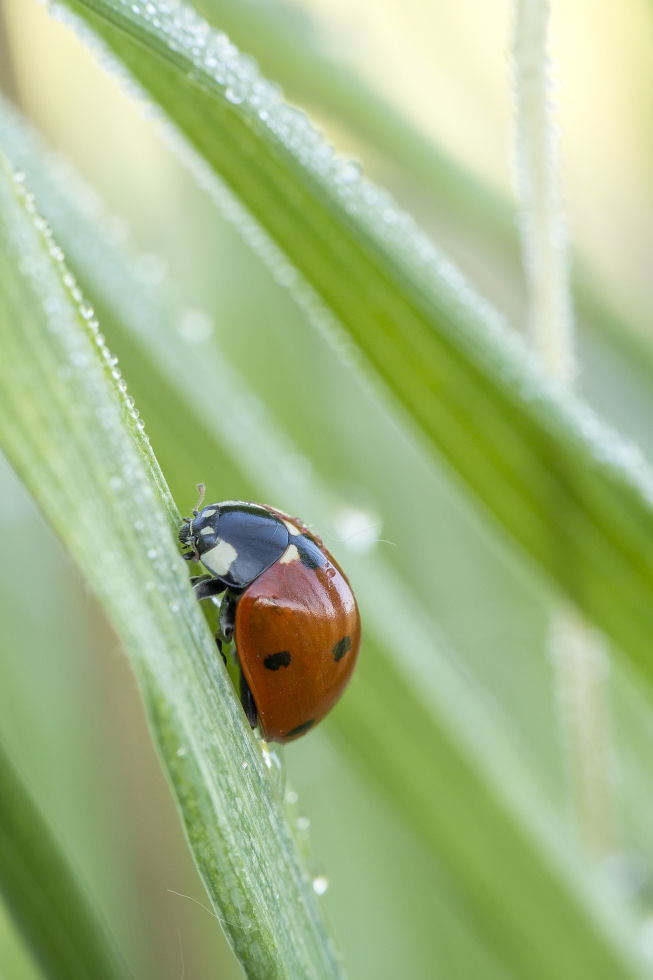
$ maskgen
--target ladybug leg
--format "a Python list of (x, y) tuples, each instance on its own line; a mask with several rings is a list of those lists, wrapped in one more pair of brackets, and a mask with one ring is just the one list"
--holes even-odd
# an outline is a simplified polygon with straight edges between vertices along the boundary
[(222, 642), (220, 638), (216, 634), (215, 640), (217, 647), (226, 667), (227, 664), (227, 659), (222, 647)]
[(256, 704), (244, 674), (241, 668), (240, 675), (240, 700), (248, 721), (253, 730), (256, 726), (258, 717)]
[(229, 643), (234, 639), (236, 612), (238, 597), (228, 590), (222, 602), (220, 608), (219, 625), (220, 631), (219, 635), (223, 642)]
[(198, 600), (202, 600), (208, 598), (219, 595), (226, 590), (226, 586), (217, 579), (209, 575), (201, 575), (203, 576), (192, 577), (191, 582)]
[[(239, 596), (228, 590), (220, 607), (220, 628), (216, 639), (221, 649), (222, 642), (231, 643), (234, 636), (237, 605)], [(241, 668), (240, 673), (240, 700), (248, 721), (252, 728), (256, 727), (258, 716), (256, 705), (249, 686)]]

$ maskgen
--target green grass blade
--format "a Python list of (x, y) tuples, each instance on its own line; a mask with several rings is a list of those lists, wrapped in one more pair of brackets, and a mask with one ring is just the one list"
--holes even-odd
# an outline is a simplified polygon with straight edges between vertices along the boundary
[(515, 208), (508, 199), (494, 192), (456, 162), (360, 80), (352, 70), (326, 52), (312, 22), (302, 11), (283, 2), (262, 3), (257, 0), (200, 0), (194, 6), (217, 28), (225, 31), (236, 45), (256, 57), (264, 74), (282, 84), (292, 100), (318, 109), (348, 126), (358, 139), (363, 139), (396, 168), (403, 178), (408, 173), (428, 195), (439, 216), (482, 242), (492, 255), (502, 254), (515, 268), (519, 269), (519, 248), (514, 220)]
[(173, 791), (193, 854), (221, 923), (248, 976), (268, 980), (340, 977), (341, 970), (310, 881), (299, 860), (295, 843), (270, 781), (261, 751), (248, 727), (199, 606), (189, 586), (187, 566), (180, 558), (173, 533), (177, 514), (110, 355), (72, 277), (64, 269), (61, 252), (20, 179), (13, 178), (3, 159), (0, 175), (0, 326), (3, 355), (0, 365), (0, 436), (4, 449), (104, 604), (131, 658), (147, 708), (153, 734)]
[(45, 976), (54, 980), (115, 980), (128, 977), (129, 971), (112, 946), (67, 861), (3, 749), (0, 746), (0, 886), (6, 906), (35, 957), (42, 967)]
[(440, 453), (510, 536), (572, 599), (653, 677), (649, 638), (653, 629), (653, 566), (648, 542), (653, 532), (653, 475), (642, 459), (583, 406), (550, 383), (496, 314), (474, 295), (466, 283), (386, 195), (360, 179), (357, 168), (334, 157), (304, 116), (280, 102), (276, 90), (262, 82), (252, 66), (216, 37), (189, 8), (164, 5), (126, 5), (114, 0), (70, 0), (69, 7), (84, 16), (273, 237), (344, 326), (425, 440)]
[[(355, 584), (365, 623), (366, 647), (351, 688), (327, 724), (447, 869), (482, 940), (520, 977), (544, 980), (554, 975), (567, 980), (642, 976), (630, 920), (581, 864), (562, 823), (514, 746), (514, 736), (498, 713), (491, 710), (425, 610), (379, 555), (355, 555), (334, 544)], [(137, 343), (156, 380), (147, 409), (148, 419), (163, 415), (173, 398), (180, 428), (191, 438), (199, 430), (202, 434), (194, 456), (176, 465), (184, 472), (201, 470), (213, 484), (219, 480), (226, 452), (246, 475), (260, 497), (283, 502), (334, 537), (334, 501), (307, 467), (289, 465), (299, 451), (276, 426), (213, 343), (202, 348), (202, 357), (191, 358), (176, 329), (180, 310), (157, 301), (156, 293), (137, 280), (119, 251), (102, 241), (57, 191), (40, 164), (45, 154), (40, 144), (27, 148), (15, 120), (0, 112), (0, 131), (17, 163), (28, 170), (49, 217), (65, 237), (67, 254), (114, 325), (117, 338), (125, 332)], [(403, 635), (394, 643), (396, 608), (402, 609)]]
[[(478, 274), (479, 262), (507, 289), (509, 296), (523, 294), (523, 275), (517, 228), (515, 202), (452, 158), (429, 134), (428, 138), (371, 89), (352, 70), (329, 52), (311, 19), (301, 10), (283, 1), (263, 3), (258, 0), (199, 0), (193, 5), (217, 28), (225, 31), (237, 46), (255, 56), (265, 74), (282, 84), (291, 100), (334, 118), (367, 144), (384, 162), (384, 171), (396, 169), (396, 182), (402, 187), (409, 179), (411, 198), (418, 192), (420, 202), (446, 244), (464, 265), (471, 246), (474, 260), (470, 275)], [(617, 315), (603, 297), (597, 277), (590, 274), (582, 256), (575, 254), (571, 271), (579, 327), (591, 343), (596, 334), (609, 344), (637, 375), (646, 374), (645, 383), (653, 392), (653, 353), (650, 343), (635, 326)]]

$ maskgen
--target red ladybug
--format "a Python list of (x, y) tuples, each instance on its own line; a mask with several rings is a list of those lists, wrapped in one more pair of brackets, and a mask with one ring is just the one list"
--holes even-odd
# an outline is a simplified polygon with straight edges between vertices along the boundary
[(357, 603), (347, 579), (318, 536), (309, 531), (301, 521), (266, 505), (228, 500), (193, 510), (193, 519), (185, 518), (178, 535), (182, 544), (193, 549), (184, 555), (185, 559), (201, 562), (210, 573), (192, 579), (199, 600), (225, 593), (220, 610), (220, 626), (216, 640), (221, 651), (223, 642), (235, 641), (241, 672), (241, 701), (252, 728), (259, 721), (265, 740), (283, 743), (302, 736), (325, 716), (341, 695), (353, 672), (360, 644), (361, 628)]

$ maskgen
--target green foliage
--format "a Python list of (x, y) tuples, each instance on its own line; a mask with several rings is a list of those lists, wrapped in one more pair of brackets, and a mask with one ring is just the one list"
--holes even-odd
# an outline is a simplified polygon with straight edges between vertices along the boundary
[[(587, 408), (552, 387), (494, 311), (478, 297), (383, 192), (361, 181), (356, 164), (334, 159), (312, 127), (230, 49), (207, 69), (193, 16), (163, 4), (157, 25), (142, 7), (104, 0), (71, 0), (69, 6), (97, 33), (178, 128), (167, 140), (321, 333), (316, 335), (233, 241), (216, 259), (213, 241), (196, 218), (190, 263), (221, 265), (218, 310), (225, 311), (230, 277), (243, 310), (218, 340), (189, 335), (180, 296), (147, 282), (101, 232), (101, 218), (84, 216), (43, 161), (44, 150), (7, 108), (0, 114), (0, 142), (26, 179), (116, 352), (173, 493), (190, 506), (195, 478), (206, 481), (211, 496), (265, 498), (315, 523), (352, 577), (365, 622), (365, 650), (352, 687), (324, 728), (366, 781), (365, 836), (385, 805), (429, 873), (425, 900), (406, 866), (392, 882), (408, 881), (411, 949), (424, 945), (416, 976), (435, 963), (441, 978), (629, 978), (649, 975), (636, 938), (647, 907), (642, 895), (632, 904), (584, 859), (567, 818), (569, 795), (557, 742), (550, 670), (543, 657), (545, 580), (553, 580), (604, 628), (637, 666), (651, 672), (651, 473), (646, 463)], [(53, 332), (40, 283), (46, 248), (6, 191), (3, 213), (2, 319), (7, 355), (2, 367), (3, 447), (108, 611), (136, 669), (152, 727), (205, 886), (240, 961), (250, 977), (338, 976), (340, 967), (281, 808), (181, 569), (170, 532), (179, 514), (107, 360), (102, 369), (90, 333), (61, 283), (48, 280), (67, 327)], [(307, 95), (377, 142), (427, 184), (432, 166), (459, 191), (449, 197), (449, 212), (510, 252), (505, 213), (480, 191), (468, 198), (466, 179), (330, 63), (301, 56), (292, 32), (244, 8), (233, 8), (234, 23), (250, 17), (253, 47), (269, 48)], [(622, 784), (623, 809), (651, 788), (645, 772), (651, 714), (646, 691), (636, 703), (631, 676), (618, 673), (616, 734), (634, 774)], [(346, 501), (358, 496), (364, 514), (382, 508), (398, 556), (341, 542)], [(357, 858), (338, 792), (345, 768), (331, 786), (333, 853)], [(318, 733), (292, 749), (308, 771), (323, 751)], [(482, 579), (483, 611), (471, 616), (470, 577)], [(352, 948), (353, 975), (368, 976), (370, 957)], [(404, 967), (383, 956), (375, 970), (397, 975)], [(17, 243), (29, 241), (38, 259), (17, 256)], [(338, 934), (346, 930), (346, 915), (333, 905)], [(438, 920), (438, 943), (431, 939), (430, 909)], [(629, 836), (642, 851), (644, 832)]]

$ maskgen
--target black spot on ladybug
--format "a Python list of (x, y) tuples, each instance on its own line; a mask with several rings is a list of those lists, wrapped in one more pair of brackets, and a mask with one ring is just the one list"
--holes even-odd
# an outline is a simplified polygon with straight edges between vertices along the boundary
[(333, 649), (333, 653), (334, 661), (336, 662), (340, 661), (351, 648), (351, 640), (349, 636), (347, 636), (337, 642)]
[(307, 535), (293, 536), (291, 543), (297, 547), (300, 559), (304, 566), (311, 569), (317, 568), (327, 563), (327, 558), (315, 542), (313, 542)]
[(302, 734), (309, 730), (315, 722), (315, 718), (301, 724), (287, 733), (284, 737), (289, 738)]
[(270, 655), (264, 659), (263, 663), (266, 668), (273, 671), (277, 671), (282, 667), (287, 667), (291, 661), (291, 655), (286, 651), (283, 651)]

